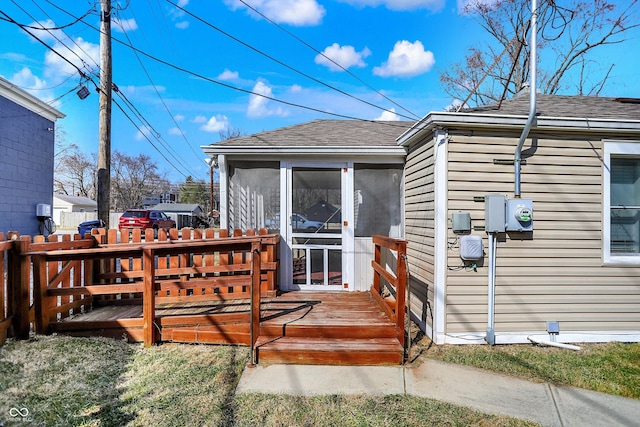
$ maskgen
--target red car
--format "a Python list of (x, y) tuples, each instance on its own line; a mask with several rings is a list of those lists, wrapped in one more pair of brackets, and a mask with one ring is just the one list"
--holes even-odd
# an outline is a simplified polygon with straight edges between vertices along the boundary
[(162, 229), (166, 230), (177, 227), (175, 221), (169, 217), (164, 212), (157, 210), (131, 209), (124, 212), (119, 219), (118, 228), (120, 229), (133, 228), (139, 228), (143, 230), (150, 228), (155, 230)]

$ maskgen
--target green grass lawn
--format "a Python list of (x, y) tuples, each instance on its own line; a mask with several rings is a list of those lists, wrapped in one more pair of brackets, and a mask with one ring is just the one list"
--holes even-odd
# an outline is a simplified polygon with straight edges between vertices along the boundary
[(485, 345), (429, 346), (427, 338), (427, 346), (423, 343), (414, 350), (422, 358), (432, 358), (452, 363), (466, 365), (515, 376), (537, 382), (546, 382), (558, 385), (567, 385), (630, 398), (640, 399), (640, 343), (632, 343), (580, 344), (581, 350), (577, 351), (558, 348), (529, 345), (503, 345), (491, 346)]
[[(422, 398), (403, 395), (383, 396), (338, 396), (334, 395), (310, 397), (260, 394), (235, 395), (235, 388), (248, 359), (248, 349), (244, 347), (201, 345), (167, 344), (146, 348), (141, 345), (103, 338), (77, 338), (53, 335), (37, 337), (28, 341), (9, 340), (0, 350), (0, 422), (5, 426), (294, 426), (513, 426), (533, 426), (537, 424), (506, 417), (488, 415), (469, 409)], [(28, 416), (17, 415), (10, 408), (28, 409)]]

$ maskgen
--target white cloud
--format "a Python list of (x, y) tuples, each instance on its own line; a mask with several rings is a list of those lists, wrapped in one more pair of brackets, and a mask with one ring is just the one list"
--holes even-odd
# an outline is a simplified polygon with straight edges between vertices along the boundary
[(134, 137), (136, 141), (140, 141), (148, 139), (151, 134), (151, 132), (150, 128), (146, 126), (141, 126), (137, 132)]
[(206, 124), (200, 127), (201, 130), (212, 133), (217, 132), (223, 131), (227, 129), (229, 125), (229, 122), (227, 117), (223, 115), (216, 115), (218, 116), (213, 116), (208, 120)]
[[(297, 26), (309, 26), (319, 24), (327, 11), (315, 0), (246, 0), (245, 2), (272, 20), (279, 23), (284, 23)], [(246, 8), (248, 7), (238, 0), (225, 0), (225, 3), (234, 10)]]
[[(61, 30), (45, 30), (45, 28), (53, 28), (58, 27), (53, 20), (49, 19), (48, 20), (32, 22), (29, 26), (29, 31), (33, 32), (37, 37), (45, 41), (49, 42), (53, 42), (57, 40), (63, 40), (70, 41), (69, 37)], [(38, 29), (40, 27), (43, 29)]]
[[(65, 78), (70, 75), (77, 75), (77, 69), (68, 63), (70, 62), (80, 69), (88, 73), (87, 67), (91, 68), (96, 67), (99, 62), (99, 45), (88, 42), (79, 37), (72, 43), (65, 44), (69, 47), (64, 46), (58, 42), (53, 45), (54, 49), (66, 58), (69, 62), (65, 61), (59, 56), (51, 51), (47, 51), (45, 55), (45, 63), (47, 67), (45, 74), (56, 79)], [(72, 52), (68, 51), (70, 46)]]
[[(72, 75), (78, 75), (77, 69), (68, 62), (70, 62), (87, 74), (91, 73), (93, 69), (98, 68), (99, 58), (99, 45), (88, 42), (79, 37), (75, 38), (71, 38), (65, 34), (62, 30), (44, 30), (30, 29), (37, 37), (51, 45), (54, 50), (67, 59), (62, 59), (58, 54), (54, 53), (49, 49), (45, 55), (45, 67), (44, 75), (50, 79), (50, 83), (56, 83)], [(37, 21), (30, 24), (30, 27), (36, 27), (51, 28), (56, 27), (56, 24), (50, 20), (44, 21)]]
[(208, 120), (207, 119), (205, 116), (199, 115), (192, 120), (193, 123), (204, 123)]
[(290, 91), (292, 93), (299, 93), (303, 91), (303, 90), (302, 86), (298, 85), (299, 84), (295, 84), (291, 86)]
[(400, 119), (396, 112), (394, 108), (391, 108), (391, 109), (383, 111), (381, 115), (378, 117), (373, 119), (373, 120), (378, 121), (399, 121)]
[(52, 90), (46, 89), (47, 82), (34, 75), (30, 69), (24, 66), (20, 71), (14, 74), (9, 80), (16, 85), (26, 90), (39, 99), (46, 101), (53, 99), (54, 95)]
[(366, 63), (362, 60), (371, 54), (370, 50), (366, 47), (360, 52), (356, 52), (355, 48), (349, 45), (341, 46), (337, 43), (333, 43), (332, 45), (325, 48), (322, 55), (318, 54), (315, 58), (315, 63), (326, 66), (332, 71), (342, 71), (353, 66), (362, 67), (366, 66)]
[[(169, 8), (168, 14), (171, 20), (175, 23), (175, 27), (179, 29), (184, 29), (189, 28), (190, 22), (182, 19), (185, 15), (184, 11), (178, 8)], [(178, 6), (184, 8), (189, 4), (189, 0), (178, 0), (177, 3)]]
[(181, 114), (176, 114), (174, 117), (175, 120), (179, 122), (184, 120), (185, 118), (185, 116)]
[(419, 40), (414, 43), (404, 40), (396, 42), (393, 51), (389, 53), (388, 60), (380, 66), (373, 69), (374, 74), (383, 77), (412, 77), (429, 71), (435, 63), (434, 54), (430, 51), (425, 51), (423, 44)]
[(184, 132), (180, 130), (180, 129), (176, 127), (173, 127), (168, 130), (169, 135), (173, 135), (180, 136), (187, 132)]
[(129, 19), (121, 20), (117, 18), (113, 18), (112, 21), (114, 25), (113, 28), (117, 31), (122, 33), (125, 32), (129, 32), (138, 29), (137, 21), (133, 18)]
[(341, 0), (344, 2), (355, 6), (362, 7), (368, 6), (373, 7), (383, 6), (391, 10), (403, 11), (423, 9), (427, 9), (435, 12), (440, 10), (444, 7), (446, 0)]
[(24, 66), (20, 71), (16, 73), (12, 76), (11, 81), (20, 87), (24, 88), (28, 88), (32, 90), (40, 90), (46, 87), (46, 81), (45, 81), (34, 75), (30, 69)]
[[(460, 99), (454, 98), (451, 103), (444, 108), (444, 111), (454, 112), (462, 105), (462, 101)], [(467, 107), (467, 105), (464, 106)]]
[(219, 80), (227, 81), (232, 80), (237, 80), (239, 77), (239, 73), (236, 71), (230, 71), (229, 69), (225, 69), (217, 78)]
[(267, 85), (262, 81), (258, 81), (255, 85), (252, 90), (255, 94), (251, 94), (247, 111), (247, 116), (253, 118), (257, 118), (271, 116), (277, 116), (284, 117), (288, 115), (288, 113), (280, 107), (270, 109), (268, 104), (270, 100), (265, 97), (273, 97), (272, 88)]

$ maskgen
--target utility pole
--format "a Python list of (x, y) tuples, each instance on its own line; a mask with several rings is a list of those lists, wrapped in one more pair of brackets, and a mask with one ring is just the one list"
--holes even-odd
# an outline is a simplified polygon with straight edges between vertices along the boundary
[(99, 137), (98, 160), (98, 170), (97, 177), (98, 181), (97, 196), (98, 218), (103, 220), (107, 229), (109, 228), (110, 197), (110, 174), (111, 152), (111, 122), (112, 100), (112, 63), (111, 40), (111, 0), (101, 0), (100, 31), (100, 88), (99, 111)]

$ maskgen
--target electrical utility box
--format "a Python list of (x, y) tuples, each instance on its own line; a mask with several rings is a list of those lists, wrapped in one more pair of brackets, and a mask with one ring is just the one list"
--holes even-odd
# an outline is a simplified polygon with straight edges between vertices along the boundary
[(484, 196), (485, 204), (485, 232), (490, 233), (501, 233), (505, 232), (505, 225), (506, 197), (498, 194), (489, 194)]
[(52, 216), (51, 213), (51, 205), (42, 203), (40, 203), (36, 205), (36, 216), (39, 217), (46, 217), (50, 218)]
[(452, 214), (452, 231), (456, 234), (469, 234), (471, 231), (471, 217), (469, 212), (458, 211)]
[(532, 199), (507, 199), (506, 210), (506, 231), (527, 232), (533, 231), (533, 203)]
[(460, 256), (462, 260), (469, 261), (478, 261), (484, 258), (484, 250), (483, 246), (482, 237), (478, 235), (465, 235), (460, 237)]

